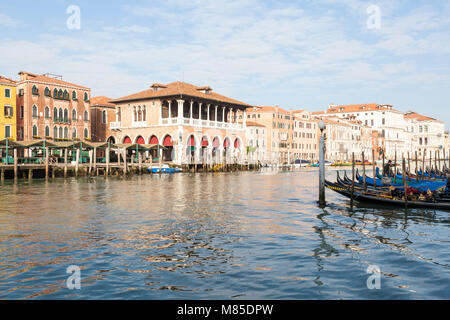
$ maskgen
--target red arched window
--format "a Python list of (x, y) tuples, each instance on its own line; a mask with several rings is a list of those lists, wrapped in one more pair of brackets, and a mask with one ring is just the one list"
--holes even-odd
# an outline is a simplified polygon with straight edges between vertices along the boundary
[(213, 146), (214, 148), (218, 148), (220, 147), (220, 143), (218, 138), (216, 138), (218, 137), (214, 138), (213, 142)]
[(234, 143), (234, 148), (239, 148), (240, 147), (240, 143), (239, 139), (236, 139)]
[(207, 138), (205, 137), (203, 137), (202, 140), (202, 147), (208, 147), (209, 143)]
[(150, 144), (152, 145), (156, 145), (159, 144), (159, 141), (157, 137), (156, 136), (152, 136), (150, 140)]
[(141, 145), (146, 143), (145, 142), (145, 141), (143, 137), (141, 136), (140, 135), (136, 141), (136, 143)]
[(227, 137), (224, 142), (224, 147), (226, 148), (230, 147), (230, 141)]
[(172, 139), (169, 135), (165, 137), (163, 142), (163, 146), (168, 147), (172, 147), (173, 145)]
[(191, 147), (195, 147), (195, 140), (194, 136), (190, 136), (190, 138), (188, 140), (188, 146)]
[(124, 144), (131, 144), (132, 142), (131, 138), (127, 136), (123, 141)]

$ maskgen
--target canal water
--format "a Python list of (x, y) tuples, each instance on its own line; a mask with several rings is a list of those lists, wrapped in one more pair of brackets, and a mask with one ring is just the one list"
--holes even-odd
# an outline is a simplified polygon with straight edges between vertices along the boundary
[[(137, 176), (129, 179), (103, 178), (65, 180), (6, 182), (0, 186), (0, 299), (450, 299), (450, 262), (449, 213), (440, 211), (392, 209), (356, 206), (350, 211), (348, 199), (327, 190), (327, 207), (321, 210), (317, 205), (317, 169), (294, 172), (253, 172), (206, 174), (183, 174), (168, 176)], [(68, 266), (78, 266), (80, 270), (80, 289), (69, 290), (66, 279), (77, 274), (67, 273)], [(326, 176), (334, 181), (336, 172), (329, 170)], [(374, 270), (379, 269), (380, 273), (367, 273), (369, 265)]]

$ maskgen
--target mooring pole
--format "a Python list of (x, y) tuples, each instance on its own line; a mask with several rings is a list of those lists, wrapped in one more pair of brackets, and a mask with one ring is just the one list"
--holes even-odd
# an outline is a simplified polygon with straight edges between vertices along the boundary
[(418, 171), (419, 173), (418, 162), (417, 151), (415, 151), (415, 171), (417, 176), (417, 180), (419, 180), (419, 178)]
[(362, 158), (363, 170), (363, 186), (366, 191), (366, 177), (365, 162), (365, 155), (363, 150), (362, 154)]
[(322, 119), (319, 124), (319, 128), (321, 132), (319, 144), (319, 205), (324, 207), (326, 203), (325, 198), (325, 166), (324, 162), (325, 152), (325, 139), (323, 135), (323, 132), (325, 128), (325, 125)]
[[(404, 194), (405, 206), (406, 210), (408, 207), (407, 198), (408, 194), (407, 189), (408, 189), (407, 185), (407, 181), (405, 177), (404, 182)], [(405, 171), (406, 167), (405, 159), (403, 157), (402, 164), (402, 171)]]
[(375, 188), (376, 186), (376, 168), (375, 155), (375, 151), (376, 150), (372, 149), (372, 160), (373, 164), (372, 162), (373, 170), (373, 182)]
[(382, 168), (382, 173), (384, 177), (386, 173), (385, 170), (385, 152), (383, 148), (383, 154), (382, 161), (383, 159), (382, 163), (383, 167)]
[(351, 196), (351, 206), (353, 209), (353, 205), (354, 189), (355, 173), (355, 167), (354, 152), (352, 152), (352, 179)]

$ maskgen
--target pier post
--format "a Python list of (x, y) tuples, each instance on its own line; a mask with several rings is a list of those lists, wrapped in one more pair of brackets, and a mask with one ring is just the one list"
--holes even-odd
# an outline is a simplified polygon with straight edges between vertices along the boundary
[(48, 147), (46, 147), (44, 148), (45, 152), (45, 178), (48, 179), (49, 177), (49, 156)]
[(419, 179), (419, 178), (418, 171), (419, 173), (418, 162), (417, 151), (415, 151), (415, 171), (417, 175), (417, 179)]
[(153, 176), (153, 156), (151, 152), (150, 154), (150, 166), (151, 170), (150, 171), (150, 175)]
[(366, 177), (365, 162), (365, 155), (363, 150), (362, 154), (362, 158), (363, 170), (363, 186), (366, 191)]
[(31, 180), (32, 180), (33, 176), (33, 169), (29, 169), (28, 174), (28, 179)]
[(14, 148), (14, 176), (14, 180), (17, 180), (18, 178), (18, 163), (17, 148)]
[(3, 182), (5, 179), (5, 169), (2, 168), (0, 172), (1, 177), (0, 178), (1, 181)]
[(67, 172), (68, 162), (67, 164), (68, 160), (68, 149), (67, 147), (64, 151), (64, 178), (67, 178)]
[(382, 174), (384, 177), (386, 173), (385, 170), (385, 150), (383, 150), (382, 165), (383, 166), (382, 169)]
[(80, 151), (79, 147), (78, 149), (77, 147), (76, 154), (76, 159), (75, 172), (75, 176), (78, 177), (79, 167)]
[(92, 170), (93, 156), (93, 150), (90, 150), (89, 153), (89, 164), (88, 175), (90, 176), (92, 174)]
[(109, 173), (110, 167), (109, 169), (110, 163), (110, 147), (108, 146), (106, 154), (106, 176), (110, 175), (109, 174)]
[(352, 152), (352, 178), (351, 195), (351, 206), (353, 210), (353, 202), (354, 192), (355, 174), (355, 167), (354, 152)]
[(373, 182), (375, 188), (376, 186), (376, 168), (375, 155), (375, 151), (372, 147), (372, 158), (373, 174)]
[[(408, 196), (407, 189), (407, 180), (405, 176), (404, 178), (404, 194), (405, 206), (406, 210), (408, 208), (407, 197)], [(406, 165), (405, 160), (403, 157), (402, 164), (402, 170), (404, 173), (406, 169)]]
[(394, 179), (397, 174), (397, 151), (395, 148), (394, 163), (394, 172), (393, 170), (394, 177)]
[(325, 197), (325, 166), (324, 162), (325, 150), (325, 139), (323, 135), (323, 130), (325, 129), (325, 125), (322, 119), (319, 124), (319, 128), (321, 132), (319, 143), (319, 205), (321, 206), (325, 206), (326, 202)]
[(408, 163), (407, 161), (408, 171), (408, 175), (409, 175), (411, 171), (410, 164), (410, 154), (408, 150), (407, 157), (408, 155), (408, 161), (407, 159)]
[(99, 175), (97, 173), (97, 149), (98, 148), (94, 147), (93, 154), (93, 164), (94, 172), (97, 174), (95, 175)]
[(139, 175), (142, 175), (142, 153), (140, 152), (138, 152), (138, 161), (139, 165), (138, 163), (139, 169)]
[(436, 149), (435, 152), (435, 160), (434, 158), (435, 166), (435, 171), (434, 169), (435, 173), (435, 177), (436, 176), (438, 171), (437, 161), (438, 153)]
[(123, 155), (124, 164), (123, 165), (123, 175), (126, 176), (127, 172), (127, 161), (126, 157), (127, 151), (125, 148), (122, 153)]
[(130, 171), (133, 175), (133, 171), (135, 171), (134, 168), (134, 163), (135, 157), (132, 153), (131, 157), (130, 161), (131, 161), (130, 167)]
[(422, 168), (422, 179), (424, 178), (425, 172), (425, 166), (426, 154), (426, 150), (424, 150), (423, 153)]

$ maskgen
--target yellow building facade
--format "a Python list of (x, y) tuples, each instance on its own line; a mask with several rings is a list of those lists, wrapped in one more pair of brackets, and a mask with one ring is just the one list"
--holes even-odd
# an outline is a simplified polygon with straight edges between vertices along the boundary
[(0, 140), (7, 138), (14, 140), (16, 140), (17, 136), (17, 126), (16, 119), (17, 114), (16, 101), (16, 81), (0, 76)]

